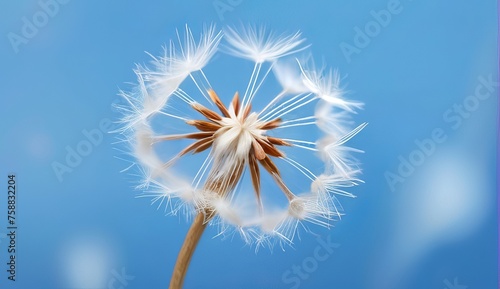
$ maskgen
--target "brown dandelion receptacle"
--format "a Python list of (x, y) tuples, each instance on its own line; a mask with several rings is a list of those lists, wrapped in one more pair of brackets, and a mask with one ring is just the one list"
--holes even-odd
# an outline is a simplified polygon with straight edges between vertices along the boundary
[[(257, 118), (257, 113), (252, 113), (250, 103), (241, 109), (239, 95), (237, 91), (228, 109), (213, 89), (209, 89), (208, 94), (213, 103), (220, 110), (220, 114), (197, 103), (190, 106), (207, 119), (205, 120), (188, 120), (187, 123), (200, 131), (181, 135), (172, 135), (160, 136), (161, 140), (171, 140), (184, 138), (189, 139), (196, 139), (196, 141), (181, 151), (178, 158), (188, 153), (199, 153), (208, 149), (216, 142), (217, 138), (230, 131), (236, 135), (231, 144), (227, 145), (230, 154), (235, 154), (241, 142), (251, 143), (247, 151), (235, 158), (231, 170), (228, 170), (229, 174), (220, 174), (216, 171), (211, 171), (203, 190), (212, 192), (223, 198), (232, 191), (240, 180), (243, 170), (247, 166), (250, 172), (253, 186), (259, 207), (262, 211), (262, 203), (260, 197), (260, 171), (258, 163), (273, 177), (288, 199), (292, 200), (294, 196), (284, 183), (276, 166), (270, 157), (284, 157), (284, 153), (279, 150), (276, 146), (291, 146), (291, 144), (279, 138), (266, 136), (266, 131), (278, 128), (282, 120), (278, 118), (261, 123)], [(240, 137), (246, 139), (241, 141)], [(215, 164), (214, 168), (219, 167)]]

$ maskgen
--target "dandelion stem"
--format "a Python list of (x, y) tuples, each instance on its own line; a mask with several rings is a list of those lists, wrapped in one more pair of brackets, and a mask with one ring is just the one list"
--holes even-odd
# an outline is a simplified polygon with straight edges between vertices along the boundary
[(184, 280), (190, 261), (198, 243), (202, 235), (207, 224), (204, 213), (198, 213), (191, 226), (186, 236), (183, 244), (179, 252), (172, 276), (170, 283), (169, 289), (181, 289), (183, 285)]

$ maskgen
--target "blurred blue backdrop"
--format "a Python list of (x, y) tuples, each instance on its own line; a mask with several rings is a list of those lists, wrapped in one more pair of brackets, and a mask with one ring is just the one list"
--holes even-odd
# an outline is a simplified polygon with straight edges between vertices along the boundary
[[(369, 126), (352, 141), (352, 145), (365, 151), (360, 157), (366, 183), (354, 189), (357, 199), (341, 199), (346, 215), (332, 230), (314, 228), (314, 233), (339, 245), (323, 260), (314, 259), (314, 250), (322, 244), (313, 234), (303, 234), (292, 248), (255, 251), (238, 238), (223, 240), (213, 237), (217, 230), (210, 227), (201, 240), (186, 279), (185, 288), (360, 288), (373, 289), (406, 288), (498, 288), (496, 171), (498, 86), (497, 2), (492, 0), (478, 1), (425, 0), (279, 1), (219, 0), (211, 1), (77, 1), (2, 1), (0, 5), (0, 72), (0, 133), (0, 173), (2, 197), (0, 205), (0, 287), (26, 289), (167, 288), (176, 256), (189, 225), (182, 217), (167, 217), (143, 198), (137, 199), (133, 177), (118, 172), (126, 166), (113, 148), (114, 136), (107, 133), (118, 116), (110, 104), (118, 101), (117, 92), (135, 81), (134, 64), (149, 62), (146, 51), (159, 55), (162, 45), (175, 36), (175, 29), (189, 24), (197, 35), (204, 24), (214, 23), (220, 28), (226, 25), (263, 24), (278, 32), (302, 31), (316, 56), (339, 70), (350, 93), (349, 97), (366, 103), (365, 109), (355, 116), (356, 123), (369, 122)], [(6, 194), (8, 173), (16, 173), (18, 195), (17, 282), (7, 280)], [(68, 161), (74, 165), (58, 176), (53, 167), (54, 161), (66, 165)], [(81, 158), (65, 159), (76, 149), (86, 152)], [(94, 142), (87, 142), (89, 133), (94, 135)]]

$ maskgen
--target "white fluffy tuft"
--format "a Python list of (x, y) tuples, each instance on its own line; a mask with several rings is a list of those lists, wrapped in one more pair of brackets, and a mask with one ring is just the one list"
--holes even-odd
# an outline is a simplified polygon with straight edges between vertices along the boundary
[(227, 52), (235, 56), (249, 59), (257, 63), (262, 63), (268, 61), (273, 61), (279, 58), (298, 52), (307, 48), (308, 47), (299, 47), (304, 41), (299, 32), (289, 35), (281, 35), (277, 36), (269, 32), (263, 27), (258, 28), (249, 26), (251, 27), (236, 29), (228, 27), (225, 31), (226, 39), (229, 45), (227, 48)]
[(334, 106), (341, 108), (354, 114), (355, 109), (361, 109), (364, 105), (358, 102), (348, 101), (343, 98), (344, 91), (340, 86), (340, 76), (338, 71), (330, 69), (328, 72), (325, 72), (325, 67), (317, 68), (312, 60), (303, 65), (298, 61), (302, 74), (302, 80), (304, 85), (319, 98)]

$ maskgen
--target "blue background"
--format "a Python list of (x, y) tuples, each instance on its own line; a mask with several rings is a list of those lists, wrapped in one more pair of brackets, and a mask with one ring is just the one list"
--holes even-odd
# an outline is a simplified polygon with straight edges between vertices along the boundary
[[(186, 279), (185, 288), (451, 288), (458, 284), (472, 288), (498, 288), (496, 167), (498, 87), (490, 92), (488, 99), (480, 100), (468, 116), (448, 120), (442, 115), (475, 93), (480, 77), (498, 79), (497, 1), (401, 0), (399, 14), (393, 14), (389, 23), (369, 39), (369, 43), (347, 59), (341, 49), (341, 43), (354, 44), (357, 26), (362, 30), (375, 18), (370, 12), (385, 9), (391, 1), (228, 1), (72, 1), (58, 5), (59, 9), (34, 36), (16, 47), (9, 40), (9, 32), (22, 36), (23, 16), (29, 19), (43, 11), (38, 1), (3, 1), (0, 5), (0, 78), (1, 116), (0, 169), (6, 193), (7, 174), (16, 173), (18, 186), (18, 253), (17, 282), (10, 282), (4, 269), (7, 256), (6, 203), (0, 201), (0, 288), (113, 288), (167, 288), (175, 259), (189, 225), (182, 217), (167, 217), (145, 198), (135, 198), (134, 177), (118, 172), (126, 166), (113, 148), (114, 136), (107, 133), (76, 166), (59, 180), (52, 166), (54, 162), (65, 163), (68, 147), (74, 149), (86, 139), (83, 132), (98, 129), (101, 121), (116, 121), (119, 116), (112, 108), (119, 89), (128, 89), (135, 78), (132, 70), (135, 63), (146, 63), (150, 59), (145, 50), (155, 55), (187, 22), (197, 35), (204, 24), (214, 23), (219, 27), (250, 23), (263, 24), (275, 31), (302, 32), (316, 57), (339, 69), (350, 92), (348, 97), (365, 102), (365, 109), (355, 116), (356, 123), (369, 122), (369, 126), (352, 141), (352, 145), (366, 152), (358, 157), (362, 162), (364, 184), (352, 190), (357, 199), (340, 198), (347, 215), (330, 230), (314, 228), (315, 233), (340, 245), (324, 261), (312, 260), (314, 249), (321, 245), (313, 234), (302, 234), (292, 248), (255, 251), (238, 238), (222, 240), (214, 237), (217, 228), (209, 228), (201, 240)], [(414, 171), (392, 190), (386, 179), (386, 172), (397, 173), (401, 161), (420, 149), (414, 140), (430, 139), (434, 129), (441, 129), (446, 136)], [(294, 266), (305, 266), (307, 277), (295, 275), (294, 282), (283, 277)], [(120, 284), (117, 276), (123, 270), (129, 278)]]

